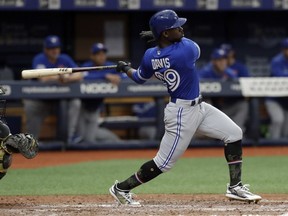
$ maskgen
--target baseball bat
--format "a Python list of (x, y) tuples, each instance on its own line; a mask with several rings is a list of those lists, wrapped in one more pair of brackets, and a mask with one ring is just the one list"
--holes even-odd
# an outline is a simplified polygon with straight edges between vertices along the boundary
[(117, 66), (118, 65), (109, 65), (107, 66), (103, 66), (87, 67), (69, 68), (53, 68), (35, 69), (23, 70), (22, 73), (22, 78), (25, 79), (37, 78), (56, 75), (68, 74), (72, 73), (89, 71), (94, 70), (95, 70), (115, 69)]

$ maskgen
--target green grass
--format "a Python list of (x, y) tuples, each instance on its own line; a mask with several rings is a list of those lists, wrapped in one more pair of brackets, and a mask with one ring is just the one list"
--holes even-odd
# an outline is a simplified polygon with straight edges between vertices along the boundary
[[(115, 179), (123, 180), (135, 172), (146, 160), (109, 160), (107, 161), (98, 161), (62, 166), (34, 169), (10, 169), (7, 174), (0, 182), (0, 195), (54, 195), (70, 194), (74, 195), (85, 194), (107, 194), (109, 187), (113, 184)], [(170, 172), (161, 175), (152, 181), (139, 187), (134, 190), (135, 193), (180, 193), (184, 194), (197, 193), (224, 193), (226, 189), (226, 184), (229, 180), (228, 175), (228, 169), (224, 158), (212, 157), (214, 158), (182, 158)], [(287, 185), (288, 173), (287, 167), (288, 161), (288, 157), (282, 156), (275, 157), (245, 157), (243, 167), (243, 182), (251, 184), (251, 190), (258, 193), (288, 193), (288, 183)]]

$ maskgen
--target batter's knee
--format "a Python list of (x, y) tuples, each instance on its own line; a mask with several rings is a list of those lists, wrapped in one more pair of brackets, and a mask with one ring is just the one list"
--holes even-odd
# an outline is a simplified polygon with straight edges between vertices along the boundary
[(242, 140), (243, 136), (243, 132), (241, 128), (237, 125), (235, 123), (235, 126), (232, 131), (228, 136), (228, 137), (223, 140), (226, 143), (230, 143), (235, 142), (241, 140)]
[(158, 168), (163, 172), (166, 172), (172, 169), (175, 163), (175, 162), (170, 161), (172, 160), (166, 161), (168, 160), (162, 160), (158, 155), (153, 159)]

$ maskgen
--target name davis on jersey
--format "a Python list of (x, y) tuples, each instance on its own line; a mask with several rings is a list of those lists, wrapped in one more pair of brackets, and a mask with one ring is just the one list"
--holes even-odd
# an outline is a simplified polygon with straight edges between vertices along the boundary
[(159, 59), (151, 59), (152, 66), (153, 70), (156, 70), (160, 68), (170, 68), (170, 62), (169, 58), (161, 58)]

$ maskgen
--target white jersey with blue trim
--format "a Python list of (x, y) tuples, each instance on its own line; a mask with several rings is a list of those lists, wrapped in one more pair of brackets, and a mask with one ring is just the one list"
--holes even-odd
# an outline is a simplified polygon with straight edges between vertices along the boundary
[(164, 82), (167, 87), (170, 97), (183, 99), (190, 100), (194, 99), (198, 97), (200, 93), (199, 86), (199, 80), (197, 72), (196, 74), (195, 64), (196, 60), (200, 57), (200, 49), (198, 45), (193, 41), (184, 37), (183, 37), (180, 42), (177, 42), (171, 45), (161, 49), (159, 47), (155, 47), (148, 49), (145, 53), (140, 66), (137, 71), (133, 73), (133, 80), (138, 83), (143, 83), (154, 75), (155, 77)]

